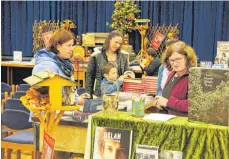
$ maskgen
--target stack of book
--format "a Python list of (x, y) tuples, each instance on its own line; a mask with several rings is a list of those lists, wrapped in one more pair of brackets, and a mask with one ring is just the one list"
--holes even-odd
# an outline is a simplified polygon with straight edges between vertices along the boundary
[(144, 93), (149, 94), (147, 93), (151, 93), (155, 94), (157, 90), (157, 77), (153, 76), (145, 76), (147, 77), (143, 77), (142, 80), (142, 84), (144, 89)]
[(144, 93), (144, 89), (142, 85), (142, 80), (140, 79), (124, 79), (123, 84), (123, 91), (126, 92), (140, 93)]
[(123, 91), (126, 92), (141, 93), (139, 94), (145, 93), (143, 94), (153, 93), (155, 94), (156, 93), (157, 85), (157, 77), (147, 76), (140, 79), (124, 79), (123, 84)]

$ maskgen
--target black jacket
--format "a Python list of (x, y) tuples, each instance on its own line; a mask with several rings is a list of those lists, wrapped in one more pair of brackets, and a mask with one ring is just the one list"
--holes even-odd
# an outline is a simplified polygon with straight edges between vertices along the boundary
[(158, 71), (161, 64), (160, 60), (157, 56), (156, 58), (152, 60), (148, 67), (145, 67), (144, 69), (141, 67), (143, 71), (145, 71), (146, 72), (148, 76), (158, 76)]
[[(103, 77), (101, 70), (102, 66), (108, 62), (107, 56), (104, 49), (103, 48), (101, 52), (95, 52), (91, 55), (87, 70), (86, 75), (86, 87), (87, 93), (89, 93), (92, 97), (92, 93), (93, 94), (97, 96), (101, 96), (100, 86), (102, 81)], [(128, 55), (124, 53), (120, 52), (117, 52), (117, 60), (116, 60), (118, 67), (118, 74), (119, 76), (123, 75), (125, 71), (129, 70), (128, 61)]]

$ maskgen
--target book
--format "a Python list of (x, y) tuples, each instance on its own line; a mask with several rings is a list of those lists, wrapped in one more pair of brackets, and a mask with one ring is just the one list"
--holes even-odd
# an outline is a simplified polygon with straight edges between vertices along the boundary
[(229, 66), (229, 41), (217, 41), (217, 54), (215, 58), (215, 62), (213, 63), (218, 64), (222, 64), (224, 65), (223, 68), (228, 68)]
[(156, 32), (153, 36), (152, 38), (151, 45), (155, 50), (158, 50), (165, 37), (163, 34), (158, 31), (156, 31)]
[(50, 136), (45, 130), (44, 133), (44, 137), (42, 150), (42, 154), (41, 159), (53, 159), (54, 152), (55, 140), (55, 139)]
[(114, 128), (102, 127), (96, 127), (94, 144), (94, 148), (93, 159), (130, 159), (131, 157), (132, 136), (132, 130), (118, 129)]
[(188, 97), (189, 103), (188, 116), (189, 120), (197, 121), (221, 125), (229, 126), (229, 73), (229, 69), (202, 68), (196, 68), (190, 68), (189, 79), (189, 88), (188, 92), (189, 98)]
[(159, 159), (182, 159), (183, 153), (180, 151), (175, 151), (167, 150), (163, 150), (161, 151), (160, 151), (159, 155)]
[(158, 159), (158, 151), (159, 147), (155, 146), (143, 145), (137, 144), (136, 149), (136, 159)]

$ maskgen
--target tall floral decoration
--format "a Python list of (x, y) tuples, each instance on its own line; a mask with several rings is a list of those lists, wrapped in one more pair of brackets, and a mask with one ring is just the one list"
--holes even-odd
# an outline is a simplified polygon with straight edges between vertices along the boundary
[(115, 30), (118, 30), (124, 33), (131, 32), (133, 31), (131, 30), (135, 30), (135, 19), (136, 19), (140, 18), (139, 14), (141, 11), (135, 3), (134, 1), (116, 1), (115, 5), (115, 9), (112, 15), (112, 24), (107, 23), (107, 25), (111, 28)]

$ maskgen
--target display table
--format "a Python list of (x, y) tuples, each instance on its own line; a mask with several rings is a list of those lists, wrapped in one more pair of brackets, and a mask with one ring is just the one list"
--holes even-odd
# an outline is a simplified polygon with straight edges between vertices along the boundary
[[(2, 61), (1, 64), (2, 67), (7, 67), (7, 83), (10, 85), (14, 84), (13, 81), (14, 77), (13, 76), (13, 68), (22, 68), (33, 69), (34, 65), (34, 63), (30, 62), (23, 62), (7, 61)], [(82, 67), (81, 69), (81, 67), (77, 69), (75, 67), (75, 70), (73, 74), (74, 79), (77, 80), (78, 85), (79, 87), (80, 83), (79, 81), (82, 80), (83, 82), (83, 83), (82, 87), (85, 88), (85, 78), (86, 78), (85, 76), (86, 68)], [(32, 69), (31, 72), (32, 74)]]
[[(69, 152), (73, 152), (79, 154), (84, 154), (86, 141), (87, 127), (88, 123), (84, 123), (78, 122), (74, 120), (70, 117), (64, 118), (66, 119), (61, 119), (60, 123), (55, 128), (55, 130), (52, 137), (54, 137), (56, 141), (55, 146), (55, 150)], [(37, 148), (41, 153), (42, 149), (43, 142), (44, 128), (39, 123), (36, 123), (37, 130), (36, 128), (36, 138)]]
[[(106, 117), (101, 113), (96, 114), (92, 115), (91, 122), (91, 137), (86, 139), (92, 140), (90, 141), (91, 151), (86, 154), (85, 157), (86, 159), (92, 156), (95, 130), (97, 126), (104, 127), (108, 127), (133, 130), (133, 138), (131, 154), (131, 158), (135, 159), (136, 144), (150, 145), (155, 146), (159, 146), (159, 150), (165, 150), (182, 151), (185, 159), (197, 159), (201, 158), (206, 159), (229, 159), (229, 127), (225, 126), (221, 126), (196, 122), (191, 122), (185, 117), (177, 117), (170, 120), (166, 122), (146, 121), (136, 118), (132, 117), (129, 113), (119, 112), (119, 117), (113, 116)], [(89, 145), (86, 146), (89, 147)]]
[(0, 66), (7, 67), (7, 83), (10, 85), (14, 84), (13, 83), (13, 69), (14, 67), (21, 68), (30, 68), (30, 69), (34, 67), (34, 63), (28, 62), (23, 62), (7, 61), (2, 61), (1, 64), (2, 65)]

